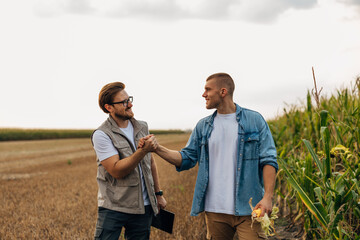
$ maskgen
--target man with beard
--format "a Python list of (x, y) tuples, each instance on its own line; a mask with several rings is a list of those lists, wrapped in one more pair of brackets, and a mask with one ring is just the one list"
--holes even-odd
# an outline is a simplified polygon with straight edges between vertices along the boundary
[[(216, 73), (207, 78), (203, 95), (207, 109), (216, 109), (213, 114), (200, 120), (193, 131), (187, 144), (181, 151), (170, 150), (159, 144), (155, 152), (164, 159), (175, 166), (178, 171), (187, 170), (199, 164), (192, 206), (191, 215), (195, 216), (204, 211), (208, 230), (208, 237), (212, 239), (227, 239), (232, 240), (236, 231), (239, 239), (262, 239), (266, 237), (259, 223), (251, 221), (251, 210), (248, 199), (252, 198), (256, 205), (255, 209), (261, 208), (261, 218), (265, 213), (271, 215), (276, 173), (278, 168), (275, 145), (269, 128), (263, 117), (257, 112), (241, 107), (233, 102), (233, 94), (235, 86), (233, 79), (227, 73)], [(156, 139), (147, 137), (140, 141), (139, 146), (141, 147), (145, 139), (156, 142)]]
[[(136, 120), (132, 111), (133, 101), (133, 97), (128, 95), (125, 90), (125, 85), (120, 82), (115, 82), (105, 85), (101, 90), (99, 96), (99, 106), (104, 112), (109, 114), (108, 119), (92, 134), (92, 141), (97, 157), (98, 209), (98, 216), (95, 233), (95, 239), (118, 239), (121, 233), (122, 228), (125, 227), (125, 235), (126, 239), (149, 239), (152, 216), (158, 213), (159, 208), (165, 208), (166, 202), (162, 195), (158, 177), (156, 164), (150, 152), (155, 150), (157, 146), (157, 142), (151, 141), (154, 137), (149, 134), (147, 123), (143, 121)], [(145, 136), (150, 140), (146, 141), (141, 149), (137, 149), (138, 141)]]

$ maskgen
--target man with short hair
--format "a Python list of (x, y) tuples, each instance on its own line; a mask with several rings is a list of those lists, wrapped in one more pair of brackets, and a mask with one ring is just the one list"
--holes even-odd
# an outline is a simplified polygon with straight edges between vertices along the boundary
[[(170, 150), (159, 144), (155, 151), (158, 155), (170, 163), (176, 166), (177, 171), (187, 170), (199, 164), (198, 174), (194, 194), (191, 215), (195, 216), (204, 211), (209, 235), (214, 239), (233, 239), (236, 231), (240, 239), (261, 239), (266, 237), (259, 223), (256, 220), (251, 228), (251, 209), (249, 205), (250, 197), (256, 205), (254, 209), (261, 208), (261, 217), (266, 213), (270, 215), (272, 208), (272, 202), (274, 190), (276, 173), (278, 167), (274, 142), (268, 126), (263, 117), (257, 112), (243, 108), (233, 102), (234, 82), (230, 75), (223, 73), (212, 74), (207, 78), (203, 95), (206, 101), (206, 109), (217, 109), (213, 114), (200, 120), (193, 131), (185, 148), (180, 151)], [(146, 138), (138, 143), (141, 147), (143, 142)], [(156, 138), (150, 140), (156, 142)]]
[[(125, 85), (120, 82), (115, 82), (105, 85), (101, 90), (99, 96), (99, 106), (104, 112), (109, 114), (108, 119), (93, 133), (92, 138), (93, 145), (96, 152), (97, 158), (98, 206), (98, 216), (95, 233), (95, 239), (118, 239), (121, 233), (122, 228), (125, 227), (125, 235), (126, 239), (149, 239), (150, 233), (150, 228), (153, 215), (158, 213), (158, 207), (165, 208), (166, 202), (162, 195), (160, 188), (156, 164), (150, 152), (155, 150), (157, 146), (155, 142), (150, 142), (155, 137), (149, 134), (148, 127), (146, 122), (136, 120), (132, 111), (133, 101), (133, 97), (128, 95), (125, 90)], [(138, 141), (146, 135), (150, 141), (146, 141), (141, 149), (136, 148)]]

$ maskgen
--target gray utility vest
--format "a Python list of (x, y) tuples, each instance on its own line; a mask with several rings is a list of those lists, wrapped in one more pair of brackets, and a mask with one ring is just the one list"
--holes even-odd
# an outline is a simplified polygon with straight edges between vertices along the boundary
[[(97, 161), (97, 176), (98, 188), (98, 206), (103, 207), (108, 209), (125, 213), (136, 214), (144, 214), (145, 212), (144, 203), (142, 193), (142, 186), (139, 168), (138, 166), (129, 174), (123, 178), (117, 179), (110, 175), (102, 165), (98, 158)], [(120, 160), (130, 156), (136, 151), (131, 143), (117, 125), (110, 115), (109, 118), (96, 130), (101, 130), (109, 136), (118, 152)], [(154, 190), (154, 183), (151, 168), (151, 155), (149, 152), (140, 162), (146, 187), (153, 211), (156, 215), (158, 213), (157, 202)], [(138, 121), (133, 118), (130, 120), (134, 128), (134, 141), (137, 147), (139, 139), (149, 134), (147, 123), (142, 121)]]

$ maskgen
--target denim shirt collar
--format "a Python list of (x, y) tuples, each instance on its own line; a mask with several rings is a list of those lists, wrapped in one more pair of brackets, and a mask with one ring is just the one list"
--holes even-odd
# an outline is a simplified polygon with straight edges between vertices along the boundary
[[(243, 109), (243, 108), (238, 105), (239, 104), (234, 103), (236, 107), (236, 118), (237, 122), (241, 125), (240, 120), (240, 115)], [(216, 110), (211, 116), (206, 122), (211, 126), (213, 126), (214, 119), (217, 114), (218, 111)]]
[[(238, 130), (239, 134), (243, 133), (244, 131), (244, 124), (242, 120), (241, 116), (243, 109), (243, 108), (238, 105), (239, 104), (234, 103), (236, 107), (236, 121), (238, 122), (239, 126)], [(207, 126), (208, 124), (207, 133), (206, 135), (208, 139), (209, 138), (211, 134), (213, 128), (213, 124), (215, 116), (216, 116), (218, 111), (216, 110), (206, 121)]]

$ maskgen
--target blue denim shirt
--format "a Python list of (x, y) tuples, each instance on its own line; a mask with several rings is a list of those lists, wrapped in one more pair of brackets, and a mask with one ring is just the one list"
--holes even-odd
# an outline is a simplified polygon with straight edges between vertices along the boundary
[[(264, 192), (262, 168), (266, 165), (271, 165), (278, 171), (278, 166), (276, 158), (276, 148), (269, 128), (263, 117), (257, 112), (243, 108), (236, 104), (236, 119), (238, 123), (238, 146), (235, 197), (235, 216), (251, 215), (251, 210), (248, 199), (253, 198), (253, 207), (262, 199)], [(217, 112), (216, 110), (213, 114), (200, 120), (197, 124), (190, 137), (186, 146), (180, 151), (182, 158), (181, 167), (175, 168), (179, 171), (187, 170), (193, 167), (198, 163), (199, 167), (192, 204), (191, 215), (195, 216), (204, 211), (205, 199), (209, 178), (209, 157), (208, 140), (213, 129), (213, 122)]]

